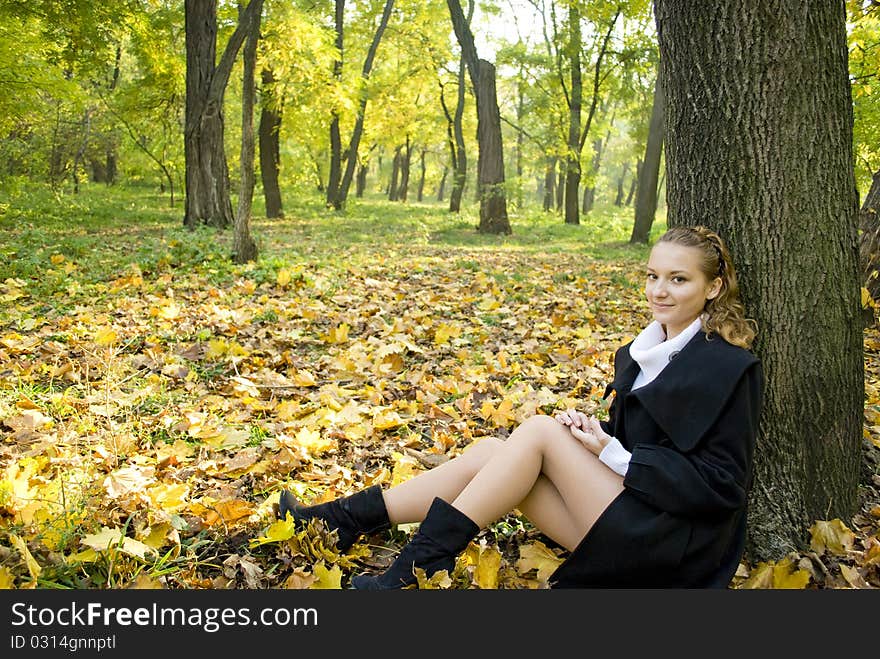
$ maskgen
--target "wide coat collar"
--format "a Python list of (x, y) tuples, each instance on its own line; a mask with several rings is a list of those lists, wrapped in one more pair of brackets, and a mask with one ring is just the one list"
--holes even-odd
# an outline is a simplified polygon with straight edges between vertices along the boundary
[[(708, 341), (705, 332), (699, 331), (681, 350), (670, 358), (670, 362), (652, 382), (633, 391), (632, 386), (639, 371), (639, 364), (631, 357), (629, 349), (631, 342), (618, 349), (615, 358), (615, 378), (606, 388), (605, 398), (613, 389), (616, 393), (618, 406), (623, 406), (627, 396), (633, 396), (680, 451), (691, 451), (708, 431), (720, 414), (745, 371), (760, 361), (750, 352), (729, 343), (715, 333)], [(618, 413), (623, 413), (623, 407), (619, 407)]]

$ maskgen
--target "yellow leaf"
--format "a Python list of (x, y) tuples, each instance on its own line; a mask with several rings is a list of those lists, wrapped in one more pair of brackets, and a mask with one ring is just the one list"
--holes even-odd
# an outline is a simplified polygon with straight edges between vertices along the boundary
[(22, 538), (15, 534), (10, 534), (9, 537), (13, 546), (18, 550), (25, 562), (28, 570), (32, 578), (36, 579), (42, 571), (41, 567), (34, 558)]
[(143, 572), (141, 572), (136, 578), (132, 584), (127, 587), (130, 589), (164, 589), (164, 586), (155, 578)]
[(791, 559), (787, 558), (777, 562), (762, 562), (752, 571), (750, 576), (742, 584), (739, 588), (746, 589), (804, 589), (809, 583), (811, 577), (808, 571), (800, 569), (794, 569), (794, 564)]
[(441, 345), (447, 342), (451, 338), (457, 338), (461, 335), (462, 329), (460, 326), (446, 323), (441, 323), (435, 331), (434, 338), (434, 344)]
[(111, 328), (98, 329), (94, 340), (97, 345), (104, 346), (110, 346), (118, 342), (118, 334)]
[(395, 410), (379, 410), (374, 415), (372, 421), (374, 428), (381, 430), (398, 427), (405, 423)]
[(449, 589), (452, 584), (451, 578), (447, 570), (441, 570), (433, 574), (429, 580), (424, 569), (419, 567), (415, 567), (413, 572), (417, 579), (418, 590), (434, 590), (432, 589), (442, 590)]
[(519, 550), (519, 558), (516, 563), (516, 567), (519, 573), (524, 574), (533, 569), (537, 570), (537, 577), (539, 581), (546, 582), (552, 574), (563, 561), (549, 548), (543, 542), (536, 541), (531, 543), (521, 546)]
[(310, 585), (310, 589), (341, 589), (342, 570), (338, 565), (334, 565), (328, 570), (322, 561), (314, 565), (314, 574), (317, 580)]
[(212, 360), (217, 359), (224, 356), (229, 350), (227, 342), (222, 339), (211, 339), (208, 343), (208, 347), (205, 354), (207, 359)]
[(291, 275), (290, 271), (286, 268), (282, 268), (278, 271), (276, 279), (277, 285), (283, 288), (288, 286), (291, 280)]
[(836, 555), (844, 555), (852, 548), (855, 538), (853, 533), (840, 519), (836, 518), (830, 521), (818, 520), (810, 527), (811, 539), (811, 549), (821, 556), (826, 550)]
[(297, 434), (295, 439), (298, 444), (312, 454), (317, 455), (331, 449), (336, 445), (332, 438), (322, 438), (320, 432), (303, 426)]
[(293, 381), (299, 386), (307, 387), (311, 386), (315, 386), (317, 382), (314, 375), (309, 370), (298, 370), (293, 377)]
[(498, 427), (508, 427), (515, 419), (515, 415), (513, 412), (513, 403), (508, 399), (504, 399), (496, 408), (490, 401), (485, 400), (481, 408), (481, 416), (487, 421), (489, 421)]
[(160, 308), (158, 312), (159, 317), (166, 320), (173, 320), (179, 317), (182, 311), (181, 307), (172, 301)]
[(874, 307), (876, 306), (872, 297), (869, 291), (865, 287), (861, 287), (861, 302), (862, 308)]
[(481, 589), (497, 589), (499, 584), (499, 573), (502, 557), (500, 552), (494, 547), (475, 546), (472, 543), (473, 551), (467, 551), (469, 561), (476, 566), (475, 567), (472, 577), (474, 583)]
[(6, 590), (7, 589), (14, 589), (14, 576), (6, 567), (0, 566), (0, 589)]
[(125, 536), (121, 528), (117, 528), (111, 529), (104, 526), (100, 532), (94, 534), (90, 534), (81, 539), (80, 543), (98, 552), (106, 551), (112, 548), (129, 555), (144, 559), (147, 554), (157, 554), (156, 550), (141, 542), (132, 538)]
[(406, 481), (424, 471), (419, 466), (419, 462), (413, 457), (396, 452), (392, 454), (394, 461), (390, 485), (393, 486)]
[(51, 263), (55, 265), (59, 265), (65, 261), (64, 255), (56, 253), (51, 255), (50, 258)]
[(344, 323), (330, 329), (325, 337), (328, 343), (343, 343), (348, 341), (349, 332), (350, 328), (348, 324)]
[(288, 515), (287, 519), (277, 521), (271, 524), (264, 535), (255, 539), (250, 539), (250, 547), (254, 548), (265, 544), (283, 542), (295, 536), (296, 532), (296, 523), (292, 517)]
[(178, 512), (187, 506), (186, 498), (189, 494), (189, 486), (184, 483), (170, 484), (160, 483), (151, 487), (147, 491), (147, 495), (151, 501), (154, 507), (169, 513)]

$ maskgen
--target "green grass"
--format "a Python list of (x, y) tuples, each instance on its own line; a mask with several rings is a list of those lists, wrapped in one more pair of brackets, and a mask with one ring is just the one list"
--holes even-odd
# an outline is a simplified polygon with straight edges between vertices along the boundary
[[(390, 202), (378, 195), (351, 199), (343, 212), (327, 210), (320, 195), (286, 194), (284, 219), (253, 218), (250, 230), (260, 249), (257, 262), (237, 267), (230, 260), (232, 232), (203, 227), (191, 231), (182, 227), (183, 201), (170, 208), (167, 196), (142, 186), (84, 184), (78, 194), (60, 192), (33, 183), (0, 192), (0, 285), (10, 277), (27, 290), (33, 313), (68, 312), (78, 304), (100, 302), (114, 282), (139, 271), (150, 276), (188, 272), (215, 286), (226, 285), (244, 273), (258, 284), (273, 281), (280, 268), (308, 264), (309, 269), (294, 276), (309, 277), (319, 273), (328, 279), (328, 295), (344, 287), (346, 266), (367, 266), (377, 258), (395, 259), (419, 252), (427, 258), (447, 259), (449, 251), (459, 252), (454, 262), (472, 271), (482, 270), (480, 251), (500, 249), (525, 253), (574, 253), (607, 262), (640, 262), (646, 256), (648, 247), (628, 245), (633, 209), (604, 206), (581, 218), (580, 225), (566, 225), (560, 213), (544, 211), (538, 205), (510, 211), (511, 235), (488, 235), (477, 232), (479, 206), (473, 202), (457, 214), (450, 214), (445, 202)], [(666, 226), (662, 209), (653, 227), (652, 242)], [(514, 273), (486, 273), (512, 277)]]

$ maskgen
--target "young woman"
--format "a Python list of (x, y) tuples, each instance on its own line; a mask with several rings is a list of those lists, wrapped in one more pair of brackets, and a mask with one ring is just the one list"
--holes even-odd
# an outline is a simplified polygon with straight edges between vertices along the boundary
[(452, 460), (387, 490), (374, 486), (344, 498), (309, 507), (302, 505), (286, 490), (279, 499), (279, 516), (290, 514), (300, 524), (316, 517), (338, 532), (338, 549), (346, 550), (361, 536), (401, 523), (421, 522), (418, 530), (384, 574), (353, 576), (351, 587), (370, 590), (398, 589), (417, 583), (414, 568), (423, 568), (428, 577), (440, 570), (452, 571), (456, 557), (485, 526), (517, 508), (544, 534), (571, 552), (549, 579), (550, 588), (593, 587), (727, 587), (743, 553), (747, 504), (762, 396), (762, 373), (759, 361), (749, 350), (755, 335), (754, 322), (745, 317), (731, 258), (720, 236), (699, 226), (671, 228), (652, 247), (646, 271), (645, 293), (654, 319), (633, 341), (616, 351), (613, 380), (604, 393), (613, 397), (607, 422), (571, 409), (554, 416), (534, 415), (520, 424), (506, 440), (483, 439)]

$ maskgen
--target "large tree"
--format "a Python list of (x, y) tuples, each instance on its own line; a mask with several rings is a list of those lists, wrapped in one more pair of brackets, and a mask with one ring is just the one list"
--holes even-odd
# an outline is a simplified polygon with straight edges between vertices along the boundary
[(466, 63), (476, 98), (478, 157), (478, 191), (480, 202), (480, 220), (478, 229), (481, 233), (500, 234), (511, 234), (511, 228), (507, 214), (501, 121), (496, 92), (495, 67), (490, 61), (479, 58), (472, 33), (459, 0), (447, 0), (455, 33), (462, 50), (462, 55)]
[(747, 555), (754, 559), (777, 559), (809, 542), (808, 528), (816, 519), (850, 519), (856, 508), (862, 434), (864, 376), (860, 316), (857, 220), (858, 208), (853, 166), (853, 117), (848, 70), (846, 19), (843, 2), (760, 0), (717, 0), (709, 4), (682, 0), (655, 0), (662, 84), (666, 99), (667, 208), (670, 225), (704, 224), (717, 230), (730, 243), (748, 314), (759, 324), (756, 352), (762, 361), (765, 377), (764, 404), (755, 462), (755, 483), (751, 493)]
[(234, 222), (230, 198), (228, 169), (224, 146), (224, 119), (223, 104), (225, 92), (234, 63), (251, 23), (261, 10), (262, 2), (251, 1), (241, 15), (239, 23), (227, 43), (219, 62), (215, 62), (217, 35), (217, 0), (185, 0), (186, 61), (186, 104), (184, 134), (186, 199), (185, 204), (184, 225), (191, 228), (201, 223), (224, 228)]

